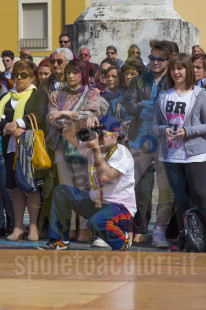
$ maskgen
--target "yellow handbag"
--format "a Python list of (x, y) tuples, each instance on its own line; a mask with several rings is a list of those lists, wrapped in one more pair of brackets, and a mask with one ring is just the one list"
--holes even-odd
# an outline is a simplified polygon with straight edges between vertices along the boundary
[[(32, 130), (34, 134), (34, 151), (32, 159), (32, 163), (34, 170), (40, 170), (50, 168), (52, 165), (50, 158), (45, 147), (45, 145), (44, 134), (42, 130), (38, 129), (38, 127), (35, 115), (32, 113), (29, 114), (31, 115), (26, 115), (29, 119), (31, 124)], [(34, 125), (31, 116), (33, 117), (36, 129), (35, 130)]]

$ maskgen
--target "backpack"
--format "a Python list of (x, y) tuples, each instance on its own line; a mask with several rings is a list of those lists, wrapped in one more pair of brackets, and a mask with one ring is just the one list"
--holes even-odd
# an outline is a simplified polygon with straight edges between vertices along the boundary
[(37, 182), (34, 174), (34, 170), (32, 164), (32, 160), (34, 149), (33, 150), (34, 140), (34, 134), (32, 130), (28, 130), (20, 136), (17, 154), (17, 159), (15, 173), (15, 178), (16, 184), (19, 189), (22, 193), (27, 194), (32, 192), (36, 192), (38, 185), (37, 187)]
[(185, 212), (183, 216), (184, 227), (184, 231), (186, 240), (186, 251), (189, 252), (193, 251), (194, 252), (206, 252), (206, 229), (202, 221), (200, 212), (198, 208), (197, 207), (193, 207)]

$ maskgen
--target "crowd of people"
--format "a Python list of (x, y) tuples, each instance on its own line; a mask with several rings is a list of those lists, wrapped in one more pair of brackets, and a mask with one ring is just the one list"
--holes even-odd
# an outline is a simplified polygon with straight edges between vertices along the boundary
[[(68, 249), (71, 241), (88, 242), (92, 239), (92, 246), (101, 247), (111, 246), (115, 250), (125, 250), (134, 243), (144, 243), (148, 237), (148, 226), (151, 218), (154, 177), (156, 176), (159, 194), (155, 224), (152, 237), (153, 246), (159, 248), (169, 248), (171, 243), (167, 240), (175, 236), (178, 240), (173, 249), (180, 251), (185, 250), (185, 241), (183, 217), (185, 211), (194, 205), (199, 207), (203, 223), (206, 225), (206, 199), (204, 187), (206, 172), (206, 110), (206, 55), (199, 45), (192, 47), (192, 55), (180, 52), (178, 46), (175, 42), (164, 40), (150, 40), (151, 53), (148, 57), (148, 63), (142, 62), (140, 46), (133, 44), (128, 48), (128, 56), (126, 60), (119, 59), (116, 46), (107, 46), (105, 58), (99, 64), (92, 62), (90, 52), (87, 47), (81, 49), (78, 56), (71, 51), (71, 40), (69, 34), (63, 33), (59, 36), (60, 47), (55, 49), (50, 56), (43, 59), (39, 64), (35, 65), (30, 51), (24, 48), (20, 54), (20, 60), (14, 62), (14, 52), (5, 49), (1, 54), (5, 71), (0, 73), (0, 163), (1, 167), (0, 186), (0, 236), (6, 236), (8, 240), (15, 241), (26, 238), (30, 241), (38, 241), (40, 237), (50, 239), (43, 249)], [(35, 177), (42, 180), (35, 191), (25, 194), (18, 188), (15, 176), (15, 158), (19, 137), (31, 128), (30, 117), (33, 113), (39, 128), (44, 132), (47, 150), (53, 167), (35, 172)], [(28, 209), (30, 224), (27, 228), (23, 220), (26, 206)], [(177, 226), (173, 225), (176, 218)], [(173, 233), (169, 233), (169, 226)]]

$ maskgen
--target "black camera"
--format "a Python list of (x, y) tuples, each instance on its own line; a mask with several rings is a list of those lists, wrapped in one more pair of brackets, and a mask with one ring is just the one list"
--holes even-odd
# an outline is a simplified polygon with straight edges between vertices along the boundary
[(96, 126), (98, 127), (91, 128), (87, 128), (85, 127), (80, 129), (76, 134), (77, 139), (84, 142), (93, 140), (95, 137), (95, 133), (97, 133), (99, 137), (99, 141), (103, 138), (104, 134), (101, 128), (103, 127), (101, 126)]

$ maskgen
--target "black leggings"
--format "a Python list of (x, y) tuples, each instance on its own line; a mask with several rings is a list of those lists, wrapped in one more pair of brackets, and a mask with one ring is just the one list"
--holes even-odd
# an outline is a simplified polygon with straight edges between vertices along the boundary
[(183, 221), (183, 215), (187, 209), (196, 205), (199, 207), (202, 217), (202, 219), (206, 227), (206, 162), (182, 163), (172, 163), (166, 162), (165, 165), (168, 176), (174, 195), (177, 214), (177, 219), (179, 231), (182, 231), (184, 226)]

